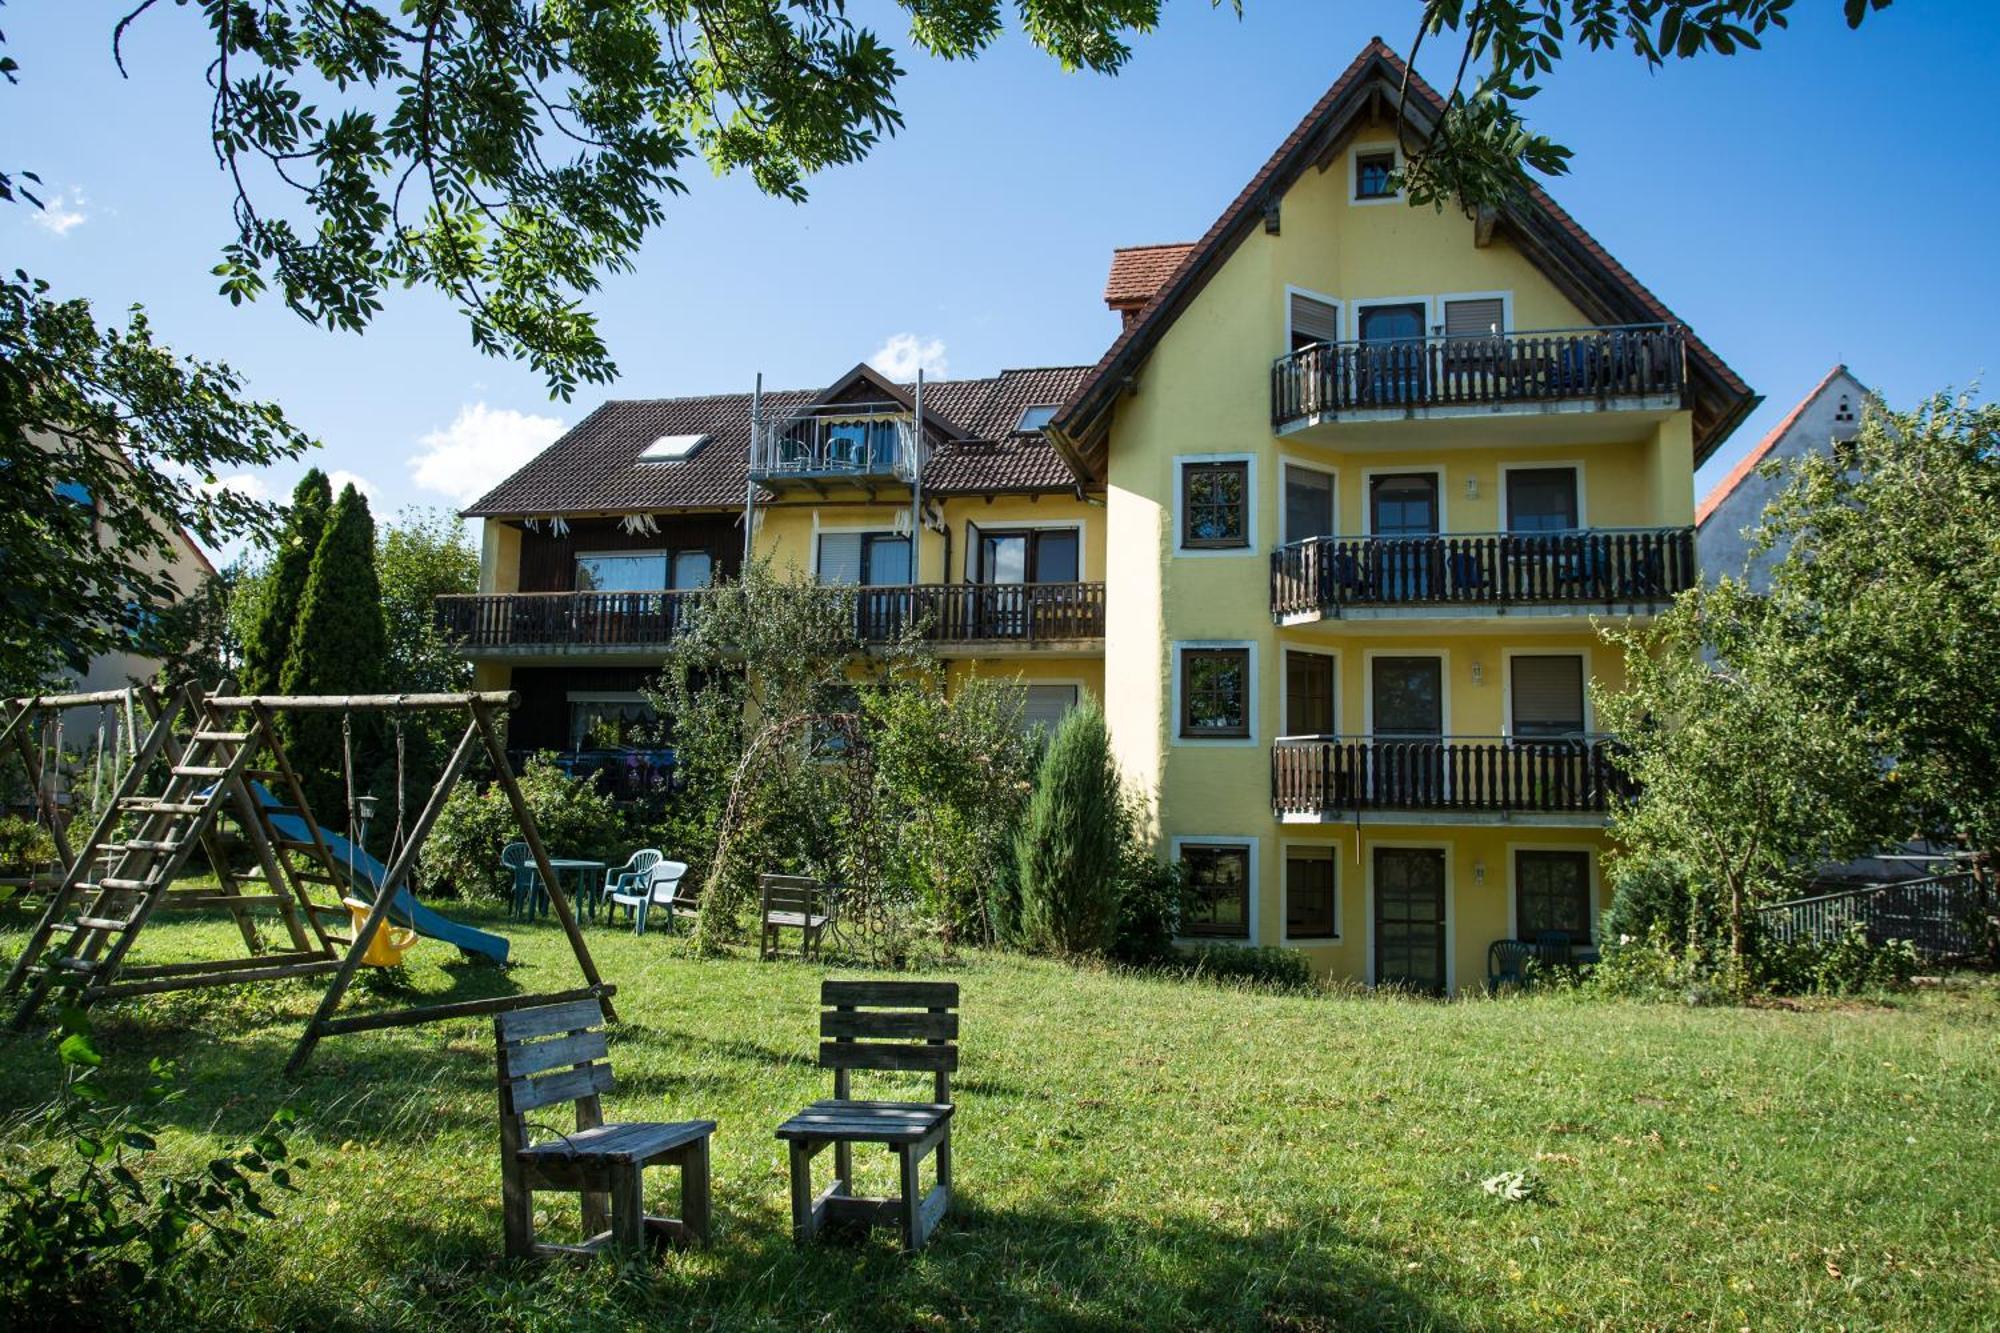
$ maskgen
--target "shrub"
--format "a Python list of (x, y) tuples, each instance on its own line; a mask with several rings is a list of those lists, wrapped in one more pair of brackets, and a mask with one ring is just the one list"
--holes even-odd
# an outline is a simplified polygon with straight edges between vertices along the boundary
[(1864, 925), (1851, 921), (1841, 934), (1828, 941), (1804, 940), (1787, 943), (1770, 940), (1761, 941), (1755, 952), (1755, 977), (1760, 989), (1779, 994), (1849, 995), (1907, 987), (1920, 963), (1910, 941), (1897, 939), (1871, 943)]
[(1677, 942), (1688, 940), (1688, 921), (1692, 897), (1687, 877), (1676, 867), (1663, 861), (1620, 858), (1613, 866), (1614, 896), (1603, 922), (1605, 937), (1612, 939), (1627, 937), (1635, 941), (1648, 940), (1659, 930), (1666, 940)]
[(74, 1166), (47, 1165), (24, 1174), (0, 1172), (0, 1326), (28, 1329), (133, 1328), (183, 1323), (189, 1288), (216, 1259), (235, 1253), (245, 1238), (245, 1219), (274, 1217), (261, 1195), (264, 1183), (292, 1191), (292, 1174), (307, 1163), (291, 1160), (283, 1133), (293, 1114), (282, 1110), (246, 1146), (225, 1153), (190, 1171), (148, 1171), (157, 1144), (144, 1114), (174, 1098), (172, 1065), (153, 1060), (151, 1082), (138, 1109), (113, 1108), (95, 1084), (102, 1060), (92, 1043), (88, 1021), (80, 1009), (65, 1005), (59, 1054), (63, 1075), (58, 1095), (43, 1116), (48, 1134), (67, 1143)]
[(39, 822), (14, 815), (0, 816), (0, 866), (13, 867), (39, 866), (53, 861), (55, 856), (54, 842), (47, 830)]
[(1118, 887), (1117, 924), (1113, 952), (1123, 960), (1141, 963), (1157, 961), (1174, 956), (1185, 883), (1183, 864), (1158, 859), (1144, 833), (1143, 810), (1134, 802), (1129, 802), (1121, 815), (1117, 875)]
[(1077, 955), (1104, 951), (1112, 944), (1118, 923), (1120, 784), (1103, 714), (1092, 700), (1068, 712), (1054, 734), (1041, 765), (1018, 842), (1023, 935), (1030, 948)]
[[(496, 782), (480, 788), (463, 781), (452, 793), (433, 828), (422, 858), (426, 890), (455, 897), (481, 893), (507, 897), (511, 879), (500, 864), (503, 847), (522, 836), (505, 793)], [(613, 861), (623, 858), (625, 831), (622, 819), (607, 795), (597, 788), (594, 775), (577, 778), (564, 773), (551, 754), (531, 755), (517, 780), (549, 856)]]

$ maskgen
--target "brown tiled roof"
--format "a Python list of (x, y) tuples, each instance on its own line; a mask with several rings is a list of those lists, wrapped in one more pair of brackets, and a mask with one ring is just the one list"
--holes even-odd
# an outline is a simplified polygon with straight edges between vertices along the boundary
[[(1433, 117), (1443, 110), (1444, 100), (1378, 36), (1367, 44), (1158, 288), (1142, 309), (1132, 316), (1055, 422), (1052, 430), (1067, 452), (1076, 456), (1101, 424), (1118, 393), (1166, 331), (1257, 222), (1264, 205), (1277, 199), (1318, 155), (1320, 137), (1343, 115), (1353, 111), (1376, 75), (1390, 89), (1389, 106), (1406, 75), (1413, 102)], [(1553, 224), (1600, 266), (1608, 289), (1658, 320), (1673, 321), (1672, 313), (1538, 186), (1530, 186), (1528, 210), (1503, 210), (1512, 220), (1531, 222), (1539, 218)], [(1687, 343), (1693, 360), (1734, 400), (1697, 445), (1698, 463), (1759, 400), (1733, 371), (1690, 330)]]
[(1837, 364), (1764, 436), (1733, 466), (1731, 470), (1702, 500), (1696, 510), (1696, 525), (1704, 524), (1710, 515), (1768, 456), (1776, 445), (1796, 424), (1807, 408), (1839, 378), (1850, 374), (1845, 363)]
[(1104, 294), (1105, 303), (1113, 308), (1142, 305), (1151, 300), (1173, 275), (1187, 255), (1196, 248), (1194, 243), (1179, 242), (1123, 247), (1114, 250), (1112, 264)]
[[(751, 394), (738, 393), (697, 397), (605, 402), (530, 462), (464, 511), (466, 517), (512, 517), (604, 512), (613, 513), (742, 506), (748, 478)], [(1068, 489), (1076, 484), (1075, 473), (1040, 434), (1018, 435), (1013, 431), (1024, 407), (1064, 403), (1088, 372), (1088, 366), (1006, 370), (990, 378), (925, 382), (926, 422), (946, 421), (965, 434), (936, 448), (926, 468), (925, 491), (939, 494)], [(696, 452), (681, 462), (639, 462), (639, 453), (662, 435), (705, 434), (710, 437)], [(774, 419), (801, 410), (821, 397), (821, 389), (765, 392), (763, 410)]]

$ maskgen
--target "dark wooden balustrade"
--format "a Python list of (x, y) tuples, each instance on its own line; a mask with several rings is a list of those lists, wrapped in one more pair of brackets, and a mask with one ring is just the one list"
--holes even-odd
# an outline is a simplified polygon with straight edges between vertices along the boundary
[(1389, 740), (1336, 737), (1281, 737), (1272, 747), (1272, 798), (1276, 815), (1339, 815), (1374, 810), (1491, 813), (1603, 814), (1633, 787), (1612, 760), (1613, 744), (1606, 739), (1448, 738), (1433, 740)]
[(1692, 527), (1648, 529), (1603, 529), (1553, 533), (1492, 533), (1393, 538), (1315, 538), (1283, 545), (1271, 556), (1271, 606), (1274, 617), (1336, 612), (1346, 607), (1437, 606), (1466, 608), (1577, 604), (1660, 603), (1697, 582), (1695, 535)]
[(1685, 330), (1672, 325), (1639, 325), (1570, 330), (1530, 331), (1469, 337), (1432, 337), (1390, 341), (1318, 343), (1277, 359), (1272, 367), (1272, 420), (1274, 428), (1356, 412), (1560, 403), (1565, 401), (1681, 397), (1686, 383)]
[[(857, 637), (868, 642), (888, 641), (908, 633), (932, 643), (1047, 643), (1103, 638), (1106, 597), (1103, 582), (1082, 583), (1003, 585), (922, 585), (856, 588), (852, 590)], [(679, 629), (701, 591), (652, 591), (648, 592), (572, 592), (442, 596), (437, 601), (437, 620), (444, 633), (466, 648), (663, 648)]]

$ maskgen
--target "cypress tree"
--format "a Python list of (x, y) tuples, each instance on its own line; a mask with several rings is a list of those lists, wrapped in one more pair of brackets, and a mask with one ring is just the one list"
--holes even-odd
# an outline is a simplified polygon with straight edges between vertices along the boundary
[(309, 470), (295, 488), (285, 528), (279, 538), (273, 563), (263, 585), (257, 617), (246, 633), (239, 687), (245, 694), (277, 693), (290, 649), (294, 628), (313, 559), (322, 537), (333, 498), (328, 478), (318, 468)]
[(1102, 952), (1111, 945), (1116, 926), (1119, 892), (1117, 858), (1120, 782), (1103, 714), (1094, 702), (1086, 701), (1062, 718), (1042, 762), (1017, 844), (1021, 900), (1021, 929), (1028, 943), (1036, 949), (1071, 954)]
[[(359, 694), (380, 692), (384, 685), (387, 637), (377, 565), (374, 523), (365, 500), (350, 483), (333, 504), (311, 564), (280, 683), (285, 694)], [(315, 712), (285, 714), (285, 743), (320, 823), (339, 829), (346, 818), (341, 714)], [(359, 713), (352, 718), (357, 783), (363, 786), (377, 764), (375, 750), (383, 730), (379, 716)]]

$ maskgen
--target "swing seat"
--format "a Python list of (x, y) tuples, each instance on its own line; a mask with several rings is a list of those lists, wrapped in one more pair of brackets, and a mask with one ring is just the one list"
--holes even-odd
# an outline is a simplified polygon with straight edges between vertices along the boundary
[[(367, 966), (385, 968), (399, 965), (403, 957), (421, 938), (415, 930), (399, 928), (386, 924), (370, 942), (360, 961)], [(354, 930), (358, 934), (372, 909), (372, 904), (352, 897), (343, 898), (343, 903), (350, 911)]]

